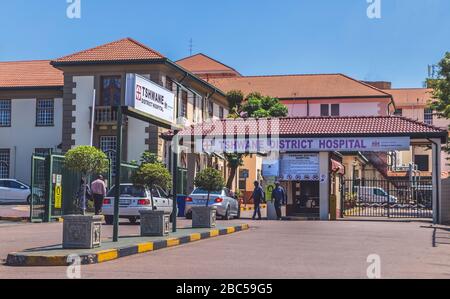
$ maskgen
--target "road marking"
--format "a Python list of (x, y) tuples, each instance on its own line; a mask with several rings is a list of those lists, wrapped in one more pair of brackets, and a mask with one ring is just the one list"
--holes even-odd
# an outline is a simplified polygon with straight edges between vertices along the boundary
[(147, 243), (138, 244), (138, 253), (143, 253), (151, 251), (153, 251), (154, 247), (153, 248), (153, 243), (151, 242)]
[(210, 237), (215, 237), (219, 236), (220, 233), (219, 230), (213, 230), (211, 231), (210, 232)]
[(234, 227), (230, 227), (228, 228), (227, 229), (227, 233), (230, 234), (234, 233), (236, 230)]
[(98, 263), (100, 263), (116, 259), (118, 258), (118, 250), (116, 249), (112, 249), (110, 250), (106, 250), (98, 252), (97, 255)]
[(194, 233), (196, 234), (191, 234), (190, 237), (190, 241), (192, 242), (196, 241), (201, 240), (201, 234), (199, 233)]
[(178, 245), (180, 244), (180, 240), (177, 238), (171, 238), (173, 239), (168, 239), (167, 242), (167, 247), (179, 246)]

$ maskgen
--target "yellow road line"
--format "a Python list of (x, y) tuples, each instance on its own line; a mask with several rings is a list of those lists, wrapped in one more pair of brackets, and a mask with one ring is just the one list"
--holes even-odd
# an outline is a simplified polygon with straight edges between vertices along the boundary
[(173, 239), (168, 239), (167, 242), (167, 247), (171, 247), (180, 245), (180, 240), (177, 238), (171, 238)]
[(190, 237), (190, 241), (192, 242), (196, 241), (201, 240), (201, 234), (199, 233), (193, 233), (195, 234), (191, 234)]
[(146, 252), (153, 251), (154, 247), (153, 243), (151, 242), (147, 243), (138, 244), (138, 253), (142, 253)]
[(98, 263), (100, 263), (116, 259), (118, 258), (118, 250), (116, 249), (110, 249), (112, 250), (107, 250), (101, 251), (97, 253), (98, 261)]

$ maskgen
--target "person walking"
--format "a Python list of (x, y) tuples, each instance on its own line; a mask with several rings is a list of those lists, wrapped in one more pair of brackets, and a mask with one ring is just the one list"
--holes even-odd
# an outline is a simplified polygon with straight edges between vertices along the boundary
[(261, 203), (265, 200), (265, 196), (263, 188), (261, 187), (259, 182), (255, 180), (254, 184), (255, 188), (249, 200), (253, 199), (254, 203), (254, 213), (252, 219), (255, 220), (256, 216), (257, 214), (258, 216), (258, 220), (260, 220), (262, 219), (261, 214)]
[(282, 212), (281, 207), (286, 204), (287, 199), (286, 197), (286, 193), (284, 189), (281, 185), (280, 182), (276, 182), (274, 190), (272, 192), (272, 199), (274, 202), (276, 212), (278, 220), (282, 220)]
[(99, 175), (95, 181), (91, 183), (91, 189), (93, 196), (94, 199), (95, 215), (99, 215), (102, 213), (103, 203), (104, 198), (106, 195), (106, 185), (104, 181), (103, 175)]

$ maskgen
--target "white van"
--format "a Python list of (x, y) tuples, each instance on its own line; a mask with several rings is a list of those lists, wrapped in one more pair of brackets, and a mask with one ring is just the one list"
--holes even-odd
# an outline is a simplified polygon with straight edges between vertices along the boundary
[(383, 188), (378, 187), (374, 187), (356, 186), (355, 189), (355, 194), (356, 192), (358, 202), (369, 203), (397, 203), (397, 198), (393, 196), (388, 194)]

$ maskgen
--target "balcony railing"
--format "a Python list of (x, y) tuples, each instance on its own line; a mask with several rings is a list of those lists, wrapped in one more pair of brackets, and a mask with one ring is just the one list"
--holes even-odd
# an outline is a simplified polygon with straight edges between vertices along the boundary
[[(94, 117), (96, 126), (97, 125), (113, 125), (117, 124), (117, 117), (118, 107), (108, 106), (98, 106), (96, 107), (95, 108), (95, 112)], [(92, 111), (92, 107), (90, 107), (90, 111)]]

